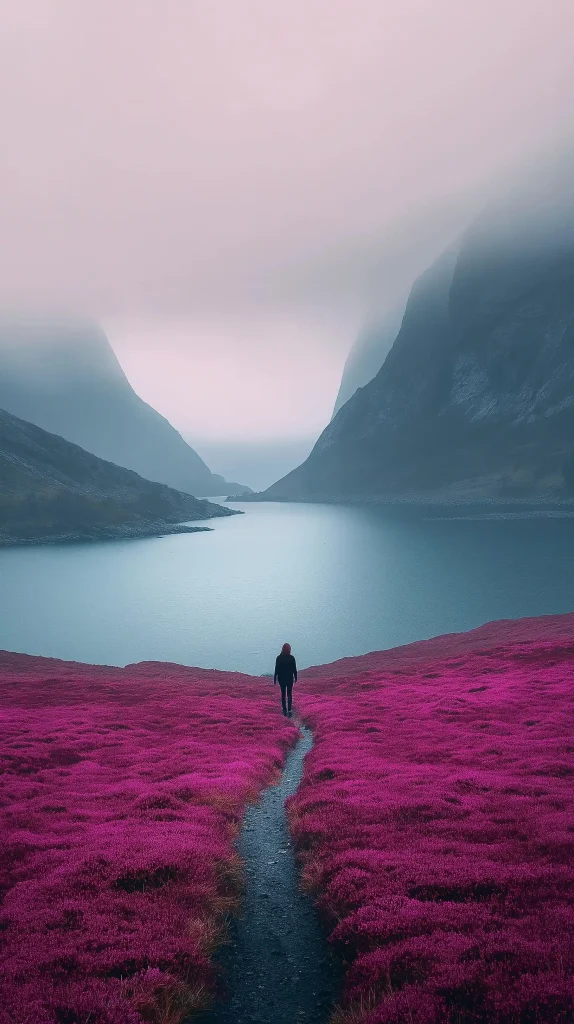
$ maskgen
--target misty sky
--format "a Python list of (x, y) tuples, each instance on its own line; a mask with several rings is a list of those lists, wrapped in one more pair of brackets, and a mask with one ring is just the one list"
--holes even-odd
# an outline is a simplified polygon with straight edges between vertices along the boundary
[(572, 115), (574, 3), (569, 0), (0, 0), (0, 97), (2, 136), (0, 163), (0, 304), (10, 309), (67, 309), (101, 319), (135, 388), (188, 435), (199, 437), (295, 437), (317, 434), (330, 417), (344, 361), (361, 321), (375, 307), (383, 308), (458, 230), (495, 181), (539, 152), (562, 144)]

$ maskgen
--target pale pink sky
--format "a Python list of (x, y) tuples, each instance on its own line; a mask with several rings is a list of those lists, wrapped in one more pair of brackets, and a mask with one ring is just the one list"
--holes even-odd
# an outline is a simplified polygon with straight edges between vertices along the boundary
[[(384, 306), (462, 224), (493, 179), (531, 154), (562, 139), (572, 114), (574, 9), (570, 0), (0, 0), (0, 229), (0, 306), (70, 309), (101, 318), (134, 385), (180, 428), (198, 435), (258, 436), (314, 433), (328, 420), (344, 359), (358, 324), (374, 304)], [(278, 380), (287, 394), (301, 397), (297, 415), (269, 399)]]
[(330, 418), (353, 328), (347, 317), (334, 320), (284, 316), (277, 311), (267, 317), (259, 311), (238, 317), (231, 313), (218, 318), (214, 314), (205, 318), (149, 317), (113, 323), (107, 328), (125, 371), (137, 393), (174, 421), (190, 441), (213, 439), (246, 440), (318, 437)]

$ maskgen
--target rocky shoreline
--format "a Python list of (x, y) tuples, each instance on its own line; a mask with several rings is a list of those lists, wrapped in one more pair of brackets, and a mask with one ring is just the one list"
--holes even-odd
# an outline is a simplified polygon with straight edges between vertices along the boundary
[(392, 495), (375, 495), (339, 496), (335, 495), (307, 496), (278, 496), (262, 492), (256, 492), (249, 495), (233, 495), (225, 497), (225, 501), (242, 502), (267, 502), (346, 505), (368, 505), (380, 507), (414, 509), (424, 508), (435, 509), (453, 509), (464, 508), (469, 509), (490, 508), (498, 510), (508, 508), (545, 511), (556, 510), (574, 510), (574, 497), (559, 497), (551, 494), (526, 497), (502, 497), (490, 495), (435, 495), (413, 494), (396, 496)]
[(142, 524), (137, 523), (87, 527), (41, 534), (17, 535), (0, 531), (0, 547), (23, 546), (34, 546), (50, 544), (66, 544), (149, 538), (200, 532), (211, 532), (212, 528), (208, 527), (197, 527), (180, 524), (175, 524), (154, 522)]

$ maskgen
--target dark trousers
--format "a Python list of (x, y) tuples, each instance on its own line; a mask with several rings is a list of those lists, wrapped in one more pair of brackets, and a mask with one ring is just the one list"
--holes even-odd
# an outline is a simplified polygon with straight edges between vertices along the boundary
[(292, 696), (293, 682), (280, 682), (282, 707), (284, 713), (290, 712), (292, 708)]

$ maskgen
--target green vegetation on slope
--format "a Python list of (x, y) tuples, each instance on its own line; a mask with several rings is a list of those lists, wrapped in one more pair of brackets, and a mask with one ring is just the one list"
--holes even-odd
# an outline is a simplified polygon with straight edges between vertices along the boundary
[(136, 473), (100, 459), (58, 436), (0, 410), (0, 544), (24, 543), (152, 535), (167, 532), (186, 532), (195, 528), (181, 527), (180, 523), (233, 514), (230, 510), (141, 477)]

